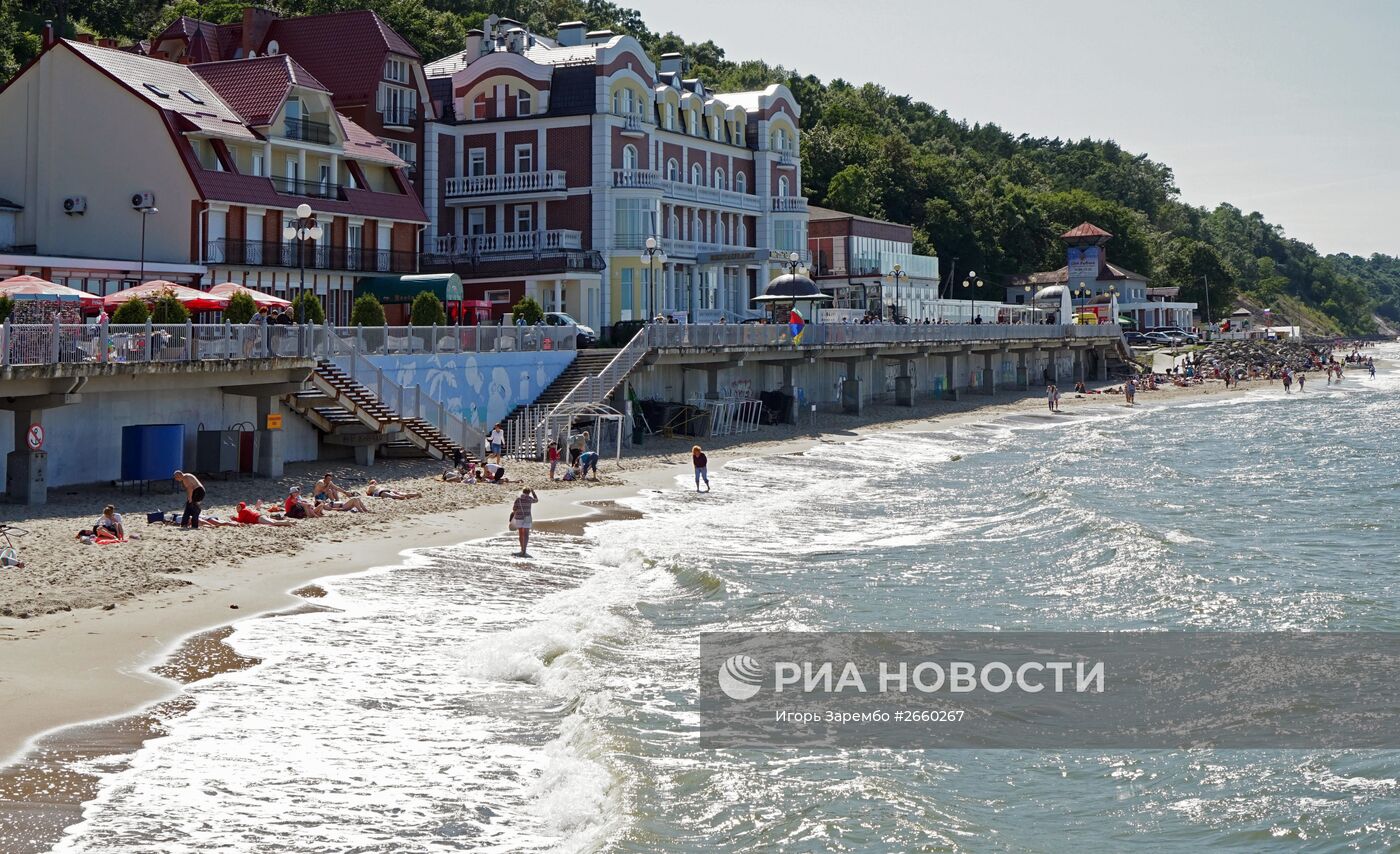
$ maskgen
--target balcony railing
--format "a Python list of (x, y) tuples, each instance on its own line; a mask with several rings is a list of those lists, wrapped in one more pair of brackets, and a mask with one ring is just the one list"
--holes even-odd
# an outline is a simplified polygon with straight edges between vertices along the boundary
[(629, 169), (613, 169), (613, 186), (618, 188), (641, 189), (657, 189), (661, 184), (660, 173), (651, 170)]
[(204, 263), (285, 268), (303, 268), (315, 270), (340, 270), (403, 273), (416, 271), (417, 253), (404, 251), (357, 248), (338, 246), (227, 239), (220, 239), (207, 243)]
[(642, 117), (635, 114), (626, 114), (624, 118), (622, 130), (625, 135), (639, 135), (645, 133), (644, 124)]
[(567, 188), (566, 173), (562, 170), (547, 170), (545, 171), (510, 173), (449, 178), (446, 182), (445, 194), (447, 198), (551, 192), (564, 192)]
[(340, 198), (340, 185), (332, 183), (319, 181), (310, 181), (284, 176), (272, 176), (271, 178), (277, 193), (315, 198), (334, 199)]
[(388, 107), (380, 111), (382, 124), (386, 126), (401, 127), (412, 127), (416, 125), (418, 112), (416, 107)]
[(285, 120), (285, 138), (320, 144), (329, 144), (331, 140), (330, 125), (324, 122), (318, 122), (309, 119), (289, 116)]
[(808, 202), (805, 197), (795, 196), (774, 196), (771, 201), (771, 209), (775, 212), (802, 212), (807, 210), (808, 206)]
[(445, 255), (483, 256), (517, 254), (552, 253), (582, 250), (582, 235), (580, 231), (565, 229), (554, 229), (542, 231), (501, 233), (460, 236), (447, 235), (434, 238), (434, 254)]
[(660, 189), (666, 198), (682, 201), (691, 201), (730, 207), (757, 212), (762, 209), (762, 200), (757, 195), (664, 179), (658, 171), (635, 169), (614, 169), (612, 183), (613, 187), (628, 189)]

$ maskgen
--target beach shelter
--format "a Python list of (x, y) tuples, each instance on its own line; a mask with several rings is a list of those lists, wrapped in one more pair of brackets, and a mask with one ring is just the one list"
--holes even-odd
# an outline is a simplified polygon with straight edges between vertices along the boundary
[(227, 296), (218, 296), (163, 280), (155, 280), (111, 294), (104, 299), (105, 307), (113, 310), (134, 297), (147, 302), (153, 302), (165, 292), (171, 292), (190, 312), (217, 311), (224, 309), (228, 303)]
[(290, 307), (291, 301), (232, 282), (226, 282), (213, 286), (207, 293), (211, 296), (217, 296), (230, 299), (235, 293), (247, 293), (258, 307)]
[(65, 302), (78, 302), (82, 308), (96, 308), (102, 306), (102, 297), (54, 283), (34, 276), (22, 275), (0, 281), (0, 293), (15, 300), (49, 300)]
[(813, 313), (813, 303), (827, 302), (835, 299), (831, 295), (822, 293), (812, 280), (804, 275), (791, 273), (778, 276), (771, 281), (763, 294), (755, 297), (750, 301), (768, 310), (774, 323), (786, 321), (791, 323), (793, 312), (801, 318), (799, 306), (803, 303), (808, 303), (808, 315)]
[(1065, 323), (1067, 318), (1071, 318), (1073, 311), (1070, 293), (1070, 289), (1065, 285), (1058, 284), (1043, 288), (1036, 292), (1032, 298), (1033, 303), (1047, 303), (1051, 305), (1057, 305), (1056, 316), (1056, 323)]

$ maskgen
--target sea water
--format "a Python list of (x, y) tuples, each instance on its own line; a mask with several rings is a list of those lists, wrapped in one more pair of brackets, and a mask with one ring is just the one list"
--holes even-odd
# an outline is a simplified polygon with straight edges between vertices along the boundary
[(1126, 408), (1108, 397), (1058, 417), (1035, 413), (823, 442), (802, 453), (741, 459), (711, 473), (715, 492), (701, 497), (686, 480), (633, 502), (644, 518), (593, 524), (581, 538), (537, 532), (531, 562), (509, 558), (512, 536), (419, 552), (403, 565), (330, 580), (329, 611), (241, 622), (230, 643), (263, 664), (190, 686), (196, 708), (104, 779), (59, 850), (92, 852), (819, 851), (1377, 850), (1400, 847), (1400, 753), (1319, 751), (771, 751), (702, 749), (697, 739), (697, 634), (708, 631), (1231, 629), (1399, 631), (1400, 387), (1396, 373), (1352, 371), (1338, 387), (1315, 377), (1303, 395), (1261, 385), (1241, 396)]

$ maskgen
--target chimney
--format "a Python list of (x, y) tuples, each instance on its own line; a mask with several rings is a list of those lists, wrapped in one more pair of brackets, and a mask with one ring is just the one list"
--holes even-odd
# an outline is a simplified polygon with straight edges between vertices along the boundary
[(75, 36), (76, 41), (86, 44), (95, 44), (95, 35), (88, 33), (80, 33)]
[(54, 27), (52, 20), (46, 20), (43, 27), (42, 44), (45, 49), (55, 43)]
[(559, 24), (556, 40), (559, 45), (569, 47), (582, 45), (586, 24), (581, 21), (572, 21)]
[(525, 30), (517, 26), (509, 29), (505, 34), (507, 50), (512, 53), (523, 54), (526, 46), (527, 34)]
[(616, 34), (610, 29), (588, 31), (584, 37), (585, 42), (592, 44), (599, 44), (604, 43), (614, 38)]
[(151, 57), (161, 60), (168, 60), (170, 59), (168, 51), (164, 50), (157, 50), (152, 52)]
[(265, 9), (254, 7), (244, 7), (242, 21), (242, 36), (241, 47), (243, 57), (251, 56), (256, 52), (261, 53), (263, 43), (271, 23), (277, 19), (276, 13)]
[(472, 29), (467, 32), (465, 42), (465, 63), (469, 64), (479, 58), (483, 51), (483, 32), (479, 29)]
[(673, 73), (679, 75), (683, 73), (684, 69), (684, 59), (683, 54), (676, 52), (672, 52), (661, 55), (658, 71), (662, 74), (666, 74)]
[(117, 39), (113, 38), (102, 38), (97, 41), (98, 45), (105, 48), (118, 49), (119, 47)]
[(500, 19), (498, 15), (492, 14), (485, 19), (483, 23), (483, 36), (486, 43), (494, 46), (495, 38), (495, 27)]

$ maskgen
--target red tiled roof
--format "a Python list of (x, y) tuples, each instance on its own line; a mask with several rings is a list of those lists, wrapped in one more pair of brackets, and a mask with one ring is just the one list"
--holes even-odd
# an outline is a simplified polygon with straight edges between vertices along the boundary
[(369, 160), (397, 168), (409, 165), (396, 156), (380, 139), (345, 116), (337, 113), (345, 139), (344, 147), (346, 155), (359, 160)]
[(270, 41), (278, 41), (279, 53), (295, 55), (300, 63), (315, 72), (340, 102), (373, 101), (383, 74), (385, 55), (390, 52), (419, 60), (419, 53), (371, 10), (352, 10), (331, 14), (276, 20), (271, 23), (263, 50)]
[(1061, 239), (1105, 238), (1112, 238), (1112, 234), (1086, 221), (1072, 229), (1061, 235)]
[(199, 171), (194, 174), (205, 199), (244, 205), (262, 206), (274, 209), (291, 209), (303, 202), (309, 203), (317, 213), (325, 214), (359, 216), (425, 223), (428, 219), (420, 202), (414, 194), (398, 194), (343, 188), (346, 200), (301, 198), (277, 193), (270, 178), (213, 171)]
[(293, 85), (329, 92), (328, 88), (287, 55), (276, 55), (219, 62), (195, 64), (188, 67), (193, 70), (252, 126), (264, 126), (270, 124), (281, 107)]
[[(1021, 276), (1011, 277), (1011, 285), (1047, 285), (1068, 282), (1068, 266), (1053, 271), (1039, 272)], [(1139, 280), (1146, 281), (1147, 277), (1111, 263), (1106, 263), (1104, 271), (1097, 277), (1096, 281), (1133, 280)]]

